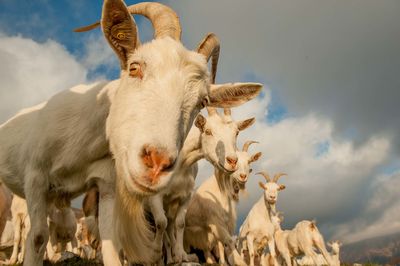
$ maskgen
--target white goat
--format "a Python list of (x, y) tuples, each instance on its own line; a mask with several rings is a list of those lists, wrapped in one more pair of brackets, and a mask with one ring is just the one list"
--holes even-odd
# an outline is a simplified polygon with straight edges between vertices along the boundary
[(207, 179), (198, 189), (191, 200), (186, 215), (186, 224), (184, 238), (184, 243), (187, 248), (192, 247), (203, 251), (207, 263), (213, 263), (215, 262), (211, 253), (213, 249), (218, 249), (219, 259), (220, 264), (226, 264), (225, 257), (224, 246), (228, 247), (228, 255), (234, 255), (229, 261), (234, 261), (235, 265), (245, 264), (240, 257), (235, 248), (235, 243), (232, 238), (234, 231), (237, 217), (236, 212), (236, 207), (239, 195), (240, 186), (244, 186), (251, 171), (249, 165), (253, 162), (257, 161), (261, 155), (260, 152), (253, 155), (248, 154), (248, 147), (254, 141), (249, 141), (245, 143), (242, 151), (237, 151), (238, 164), (238, 169), (233, 173), (228, 173), (215, 167), (215, 174)]
[[(332, 260), (325, 246), (324, 240), (317, 227), (314, 221), (309, 221), (305, 220), (301, 221), (291, 230), (282, 230), (280, 224), (282, 222), (283, 218), (276, 216), (273, 220), (275, 228), (275, 239), (276, 247), (287, 266), (295, 265), (296, 261), (295, 258), (300, 255), (304, 255), (312, 259), (312, 263), (305, 261), (306, 265), (324, 265), (322, 264), (333, 265)], [(318, 254), (314, 250), (315, 246), (322, 254), (326, 261), (322, 262), (318, 259)]]
[[(3, 182), (17, 195), (26, 198), (32, 225), (27, 242), (24, 264), (31, 266), (42, 265), (43, 257), (48, 239), (47, 210), (51, 202), (67, 202), (83, 193), (91, 182), (95, 182), (99, 189), (99, 226), (102, 242), (104, 265), (120, 265), (118, 251), (122, 249), (130, 262), (149, 263), (154, 256), (154, 236), (146, 220), (142, 202), (145, 196), (154, 195), (169, 183), (177, 156), (196, 116), (203, 106), (224, 107), (237, 106), (257, 96), (262, 86), (256, 83), (211, 85), (207, 62), (214, 49), (202, 49), (198, 52), (187, 50), (180, 41), (181, 30), (178, 17), (173, 10), (159, 3), (139, 3), (128, 8), (122, 0), (104, 0), (101, 23), (104, 35), (120, 60), (121, 75), (119, 80), (91, 85), (81, 85), (55, 95), (47, 102), (21, 112), (0, 126), (0, 175)], [(136, 24), (130, 13), (144, 15), (152, 21), (155, 29), (155, 41), (139, 46)], [(209, 41), (205, 39), (202, 46), (208, 47)]]
[(196, 127), (191, 130), (182, 150), (176, 170), (174, 172), (174, 177), (167, 189), (158, 195), (154, 196), (149, 199), (149, 206), (154, 217), (157, 228), (156, 239), (160, 244), (160, 252), (162, 247), (163, 233), (167, 226), (168, 239), (164, 241), (167, 248), (172, 247), (171, 251), (167, 250), (167, 263), (173, 262), (178, 263), (189, 260), (183, 246), (183, 236), (185, 224), (185, 218), (186, 210), (190, 200), (194, 186), (197, 173), (197, 161), (204, 158), (222, 172), (230, 172), (235, 171), (237, 167), (236, 142), (237, 136), (240, 131), (245, 129), (254, 123), (255, 119), (253, 118), (241, 121), (233, 121), (231, 116), (220, 116), (214, 108), (208, 108), (209, 116), (206, 118), (199, 114), (195, 123)]
[[(334, 266), (340, 266), (340, 257), (339, 259), (340, 251), (340, 247), (342, 244), (338, 241), (334, 241), (332, 242), (328, 242), (328, 246), (332, 247), (331, 248), (330, 257), (331, 255), (332, 262)], [(312, 258), (308, 256), (303, 256), (302, 258), (297, 260), (297, 264), (300, 265), (313, 265), (315, 264)], [(318, 264), (323, 265), (328, 265), (327, 261), (325, 259), (322, 254), (317, 254), (317, 258)]]
[(27, 204), (25, 200), (14, 194), (13, 198), (11, 208), (13, 228), (14, 228), (14, 238), (13, 242), (14, 242), (12, 254), (9, 260), (9, 264), (22, 263), (24, 259), (25, 249), (25, 245), (27, 240), (27, 236), (30, 229), (30, 221), (27, 208)]
[(243, 251), (247, 249), (250, 257), (250, 265), (254, 266), (254, 263), (255, 251), (261, 256), (264, 252), (267, 244), (275, 266), (278, 264), (276, 258), (274, 236), (275, 228), (270, 218), (276, 213), (276, 204), (279, 191), (286, 189), (284, 185), (277, 184), (279, 177), (287, 174), (282, 173), (276, 174), (272, 180), (267, 173), (263, 172), (257, 173), (263, 175), (267, 182), (266, 184), (259, 182), (260, 187), (264, 190), (264, 194), (257, 203), (253, 206), (240, 229), (238, 241), (239, 241), (238, 246), (244, 258), (244, 253)]
[(66, 251), (72, 252), (78, 255), (78, 243), (76, 238), (77, 224), (76, 218), (74, 213), (70, 206), (66, 206), (56, 207), (53, 203), (49, 208), (48, 220), (49, 230), (49, 240), (47, 244), (47, 255), (49, 259), (54, 262), (61, 258), (61, 252)]

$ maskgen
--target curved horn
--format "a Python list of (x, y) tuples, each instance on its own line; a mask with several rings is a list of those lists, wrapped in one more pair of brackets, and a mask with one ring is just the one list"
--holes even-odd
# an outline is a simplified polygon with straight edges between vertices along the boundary
[(269, 173), (263, 172), (258, 172), (260, 173), (256, 173), (256, 175), (261, 175), (265, 178), (267, 182), (271, 182), (271, 179), (269, 175), (267, 174)]
[(279, 174), (275, 174), (273, 180), (273, 182), (277, 182), (280, 177), (288, 174), (284, 173), (277, 173)]
[(207, 111), (209, 116), (216, 114), (217, 114), (217, 111), (215, 107), (206, 107)]
[[(175, 12), (169, 7), (159, 3), (151, 2), (144, 2), (133, 5), (127, 7), (130, 14), (137, 14), (142, 15), (148, 18), (151, 22), (155, 31), (154, 36), (156, 38), (167, 36), (179, 41), (181, 36), (181, 28), (179, 18)], [(89, 31), (95, 28), (100, 26), (100, 22), (96, 22), (90, 25), (74, 29), (75, 32), (82, 32)]]
[(100, 21), (98, 21), (94, 23), (89, 25), (74, 29), (73, 31), (76, 32), (84, 32), (92, 30), (100, 26)]
[(210, 57), (212, 57), (211, 70), (211, 83), (214, 84), (215, 82), (216, 75), (218, 62), (219, 58), (220, 48), (220, 44), (219, 40), (215, 34), (213, 33), (208, 33), (205, 38), (201, 41), (197, 48), (197, 52), (205, 56), (208, 63)]
[(128, 6), (128, 11), (132, 14), (137, 14), (142, 15), (148, 18), (151, 22), (155, 31), (154, 38), (159, 38), (169, 36), (174, 39), (179, 41), (181, 37), (181, 28), (179, 18), (173, 9), (167, 6), (159, 3), (151, 2), (143, 2), (134, 5)]
[(247, 141), (243, 146), (243, 147), (242, 151), (247, 152), (250, 145), (256, 143), (260, 143), (257, 141)]

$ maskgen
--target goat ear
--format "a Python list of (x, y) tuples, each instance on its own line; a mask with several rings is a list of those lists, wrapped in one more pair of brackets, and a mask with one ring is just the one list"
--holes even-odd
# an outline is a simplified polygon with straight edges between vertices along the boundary
[(218, 84), (220, 85), (211, 84), (210, 87), (209, 101), (208, 106), (213, 107), (226, 108), (235, 107), (240, 105), (256, 97), (260, 92), (262, 88), (262, 85), (258, 83), (229, 83), (225, 84)]
[(204, 127), (206, 123), (206, 119), (203, 115), (199, 114), (198, 115), (195, 121), (195, 126), (202, 132), (204, 131)]
[(266, 190), (266, 188), (264, 184), (263, 184), (260, 180), (259, 185), (262, 189)]
[(261, 156), (262, 154), (262, 152), (257, 152), (259, 153), (254, 154), (251, 158), (249, 162), (249, 163), (257, 161)]
[(287, 187), (285, 185), (279, 185), (279, 191), (283, 190)]
[(128, 55), (134, 52), (137, 45), (137, 30), (135, 22), (133, 18), (129, 12), (125, 3), (121, 0), (104, 0), (101, 22), (103, 33), (108, 42), (119, 58), (121, 66), (121, 70), (127, 70), (127, 65)]
[(253, 124), (254, 124), (255, 120), (255, 118), (251, 118), (249, 119), (248, 119), (241, 121), (236, 122), (239, 130), (241, 131), (249, 127)]
[(328, 242), (327, 245), (330, 247), (332, 247), (332, 242)]

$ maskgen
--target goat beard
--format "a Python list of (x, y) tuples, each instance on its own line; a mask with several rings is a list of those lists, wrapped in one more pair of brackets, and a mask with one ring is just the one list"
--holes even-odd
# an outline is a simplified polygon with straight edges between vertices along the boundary
[(145, 212), (143, 204), (145, 197), (137, 194), (130, 193), (122, 180), (117, 180), (117, 192), (115, 198), (114, 221), (114, 238), (119, 247), (123, 250), (129, 262), (142, 263), (151, 263), (155, 256), (154, 251), (155, 247), (154, 243), (154, 234), (151, 227), (147, 221), (145, 216)]

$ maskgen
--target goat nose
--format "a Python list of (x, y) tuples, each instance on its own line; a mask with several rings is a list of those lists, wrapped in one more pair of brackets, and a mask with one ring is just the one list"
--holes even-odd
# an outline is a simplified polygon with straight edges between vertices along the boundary
[(235, 157), (231, 156), (227, 156), (229, 157), (226, 157), (226, 160), (230, 166), (231, 165), (234, 169), (236, 166), (236, 162), (237, 164), (238, 159), (235, 155)]
[(246, 180), (247, 176), (246, 174), (240, 174), (240, 177), (242, 180)]
[(158, 149), (152, 146), (147, 146), (143, 147), (142, 155), (142, 159), (143, 163), (147, 168), (147, 173), (148, 181), (153, 185), (157, 184), (159, 180), (161, 175), (165, 174), (165, 173), (173, 168), (175, 162), (175, 158), (169, 156), (166, 150), (162, 149)]

